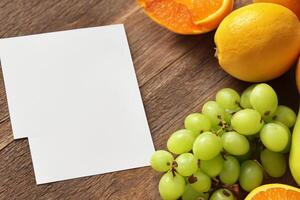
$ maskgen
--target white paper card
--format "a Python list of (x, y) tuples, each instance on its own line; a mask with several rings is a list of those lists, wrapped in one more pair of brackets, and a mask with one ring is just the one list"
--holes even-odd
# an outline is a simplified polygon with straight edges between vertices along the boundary
[(28, 137), (30, 145), (37, 183), (44, 183), (144, 166), (148, 165), (148, 159), (154, 149), (143, 106), (137, 82), (123, 25), (107, 26), (74, 30), (3, 39), (0, 40), (0, 54), (14, 138)]

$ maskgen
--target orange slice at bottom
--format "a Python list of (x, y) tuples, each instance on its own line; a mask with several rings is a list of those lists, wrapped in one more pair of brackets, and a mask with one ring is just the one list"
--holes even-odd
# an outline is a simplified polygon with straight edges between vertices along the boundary
[(287, 185), (281, 184), (268, 184), (259, 187), (255, 189), (250, 193), (248, 195), (245, 199), (246, 200), (299, 200), (300, 198), (300, 189), (298, 188)]

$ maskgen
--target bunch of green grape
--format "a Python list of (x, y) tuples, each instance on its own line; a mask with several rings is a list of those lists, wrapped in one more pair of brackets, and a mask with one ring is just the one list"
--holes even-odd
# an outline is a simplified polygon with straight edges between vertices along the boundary
[(185, 128), (174, 132), (169, 138), (167, 142), (167, 150), (158, 150), (152, 156), (150, 162), (153, 169), (159, 172), (164, 172), (159, 182), (159, 192), (162, 199), (167, 200), (175, 200), (180, 198), (183, 200), (234, 200), (238, 198), (234, 192), (230, 190), (228, 186), (238, 185), (244, 190), (248, 192), (261, 185), (263, 180), (264, 174), (274, 177), (280, 177), (285, 174), (287, 167), (284, 154), (289, 152), (291, 141), (291, 135), (290, 128), (292, 128), (296, 119), (296, 114), (291, 108), (282, 105), (278, 105), (278, 98), (276, 93), (272, 87), (264, 83), (249, 86), (241, 95), (231, 88), (224, 88), (217, 92), (215, 101), (208, 101), (203, 105), (201, 113), (193, 113), (187, 116), (184, 121)]

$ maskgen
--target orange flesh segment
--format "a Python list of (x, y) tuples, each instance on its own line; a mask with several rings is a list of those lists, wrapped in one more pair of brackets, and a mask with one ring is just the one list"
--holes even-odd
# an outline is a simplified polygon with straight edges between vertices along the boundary
[(299, 200), (300, 198), (300, 192), (295, 191), (287, 189), (279, 188), (271, 188), (265, 191), (262, 191), (256, 194), (252, 199), (253, 200)]
[(190, 7), (193, 3), (194, 0), (175, 0), (176, 2), (184, 5), (188, 7), (189, 9)]
[(193, 8), (191, 11), (193, 18), (194, 21), (196, 22), (202, 20), (215, 13), (222, 6), (223, 2), (223, 0), (195, 0), (193, 3)]
[(151, 17), (157, 22), (162, 25), (167, 27), (175, 32), (185, 34), (189, 34), (199, 32), (201, 32), (202, 29), (193, 23), (192, 17), (190, 12), (188, 8), (184, 5), (174, 0), (146, 0), (145, 3), (145, 10), (149, 15)]

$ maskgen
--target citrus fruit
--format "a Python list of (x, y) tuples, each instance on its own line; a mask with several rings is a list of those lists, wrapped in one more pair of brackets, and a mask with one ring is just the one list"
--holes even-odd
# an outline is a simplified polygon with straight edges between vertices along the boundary
[(209, 1), (197, 0), (138, 0), (138, 4), (142, 7), (147, 15), (153, 20), (162, 26), (176, 33), (183, 34), (198, 34), (208, 32), (216, 28), (225, 16), (229, 14), (233, 7), (233, 0), (213, 0)]
[(256, 3), (238, 9), (229, 14), (221, 23), (215, 34), (215, 41), (217, 48), (217, 57), (222, 68), (228, 73), (241, 80), (252, 82), (261, 82), (273, 79), (281, 75), (289, 69), (299, 56), (300, 48), (300, 24), (296, 15), (288, 9), (278, 4), (266, 3)]
[(246, 200), (265, 200), (269, 199), (276, 200), (299, 200), (300, 198), (300, 189), (288, 185), (280, 184), (266, 184), (268, 185), (263, 185), (255, 189), (250, 193), (248, 195), (245, 199)]
[(216, 0), (212, 1), (194, 0), (187, 0), (191, 2), (191, 3), (184, 4), (190, 9), (194, 23), (202, 27), (206, 27), (209, 30), (215, 29), (226, 16), (232, 11), (233, 7), (233, 1), (231, 0)]
[[(292, 140), (289, 158), (289, 165), (291, 173), (294, 179), (297, 183), (299, 186), (300, 184), (300, 156), (299, 158), (300, 149), (300, 108), (298, 114), (297, 119), (295, 125), (293, 129)], [(298, 65), (296, 71), (296, 80), (299, 93), (300, 93), (300, 59), (299, 57)]]
[(252, 1), (256, 3), (261, 2), (263, 2), (274, 3), (282, 5), (288, 8), (294, 12), (298, 17), (299, 21), (300, 19), (300, 4), (299, 0), (254, 0)]

